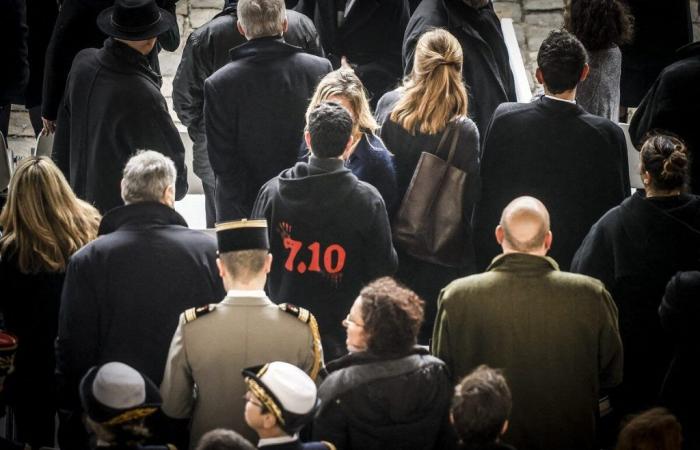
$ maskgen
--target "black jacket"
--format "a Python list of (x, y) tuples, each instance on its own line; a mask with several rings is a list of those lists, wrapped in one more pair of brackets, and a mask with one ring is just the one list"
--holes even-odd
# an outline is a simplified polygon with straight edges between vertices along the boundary
[(399, 81), (402, 75), (401, 44), (410, 15), (407, 0), (356, 0), (344, 21), (338, 26), (335, 2), (330, 0), (300, 0), (295, 9), (313, 19), (320, 36), (323, 47), (334, 68), (340, 67), (341, 58), (345, 56), (370, 94), (371, 105), (375, 105), (379, 98)]
[(29, 75), (27, 40), (28, 31), (26, 21), (26, 5), (24, 0), (3, 0), (0, 5), (0, 37), (2, 44), (0, 54), (0, 58), (3, 62), (3, 68), (0, 72), (0, 108), (21, 98), (28, 81)]
[(662, 330), (657, 313), (667, 282), (678, 270), (700, 270), (700, 197), (688, 195), (676, 197), (646, 199), (641, 190), (618, 206), (609, 211), (592, 227), (575, 256), (571, 267), (572, 271), (585, 274), (600, 279), (612, 296), (619, 310), (620, 333), (623, 341), (625, 372), (623, 382), (614, 394), (615, 407), (623, 413), (641, 411), (657, 404), (659, 391), (674, 348)]
[(700, 316), (700, 271), (682, 272), (675, 275), (667, 286), (659, 311), (662, 326), (675, 345), (674, 356), (664, 381), (661, 393), (662, 404), (670, 409), (681, 421), (684, 437), (684, 448), (697, 449), (700, 444), (700, 413), (696, 407), (700, 398), (700, 387), (697, 382), (698, 376), (697, 362), (700, 358), (700, 352), (696, 343), (700, 341), (698, 325)]
[[(113, 5), (115, 0), (63, 0), (46, 53), (43, 86), (42, 109), (42, 117), (52, 120), (56, 120), (73, 60), (81, 50), (88, 48), (100, 48), (107, 37), (97, 26), (96, 21), (97, 17), (102, 10)], [(169, 51), (175, 51), (179, 45), (179, 30), (170, 30), (159, 37), (158, 45)], [(156, 0), (159, 6), (174, 14), (177, 0)], [(154, 71), (160, 72), (157, 55), (157, 48), (149, 56), (149, 61)]]
[(389, 223), (383, 200), (375, 188), (359, 180), (345, 167), (341, 159), (318, 159), (312, 156), (309, 163), (298, 163), (267, 183), (260, 191), (253, 210), (253, 217), (266, 218), (268, 222), (273, 263), (268, 280), (268, 290), (271, 298), (278, 303), (289, 302), (309, 309), (317, 318), (323, 339), (324, 352), (330, 359), (345, 353), (345, 333), (341, 323), (363, 286), (378, 277), (394, 274), (398, 260), (392, 244)]
[(339, 450), (378, 450), (382, 449), (423, 450), (443, 450), (453, 448), (456, 442), (448, 417), (453, 390), (446, 365), (440, 360), (427, 354), (427, 350), (418, 347), (410, 354), (389, 359), (379, 357), (365, 352), (350, 354), (328, 364), (327, 369), (330, 374), (320, 386), (318, 394), (322, 404), (314, 420), (313, 433), (315, 439), (331, 442)]
[[(181, 122), (188, 127), (188, 132), (194, 144), (193, 170), (201, 178), (213, 184), (213, 175), (206, 150), (203, 107), (204, 103), (204, 80), (230, 61), (229, 50), (246, 42), (245, 37), (239, 33), (236, 27), (237, 16), (235, 4), (224, 7), (223, 11), (206, 24), (192, 32), (189, 36), (183, 52), (182, 57), (173, 81), (173, 106)], [(287, 17), (289, 24), (288, 30), (284, 35), (285, 41), (292, 45), (300, 47), (312, 55), (324, 56), (313, 22), (305, 16), (294, 11), (288, 10)]]
[(103, 217), (98, 238), (73, 255), (68, 265), (61, 302), (56, 355), (61, 409), (78, 412), (78, 382), (91, 366), (113, 361), (123, 362), (142, 372), (157, 385), (161, 382), (171, 340), (182, 312), (189, 308), (219, 301), (225, 293), (215, 264), (217, 246), (215, 240), (202, 232), (188, 229), (185, 220), (171, 208), (161, 204), (148, 202), (133, 204), (114, 209)]
[(700, 112), (700, 43), (695, 43), (683, 48), (677, 55), (678, 60), (663, 70), (640, 104), (632, 119), (630, 126), (630, 135), (634, 144), (641, 144), (646, 133), (655, 129), (667, 130), (680, 136), (686, 144), (691, 158), (690, 183), (692, 192), (700, 195), (700, 128), (697, 123)]
[(513, 76), (509, 64), (509, 59), (499, 20), (494, 11), (491, 2), (484, 8), (476, 10), (466, 5), (460, 0), (423, 0), (412, 16), (407, 28), (403, 44), (403, 54), (404, 72), (408, 75), (412, 70), (416, 44), (422, 34), (434, 28), (445, 28), (456, 37), (462, 46), (464, 63), (462, 67), (463, 77), (468, 89), (470, 116), (481, 130), (485, 129), (497, 106), (501, 103), (516, 100), (516, 96)]
[(325, 59), (305, 53), (300, 48), (284, 43), (283, 38), (265, 37), (252, 40), (230, 51), (231, 61), (206, 80), (204, 87), (205, 104), (204, 109), (207, 149), (212, 168), (216, 177), (216, 200), (217, 222), (248, 217), (258, 191), (263, 184), (294, 164), (298, 156), (298, 143), (302, 136), (305, 122), (305, 110), (319, 80), (331, 70), (331, 64)]
[(593, 224), (608, 210), (630, 195), (626, 142), (622, 129), (609, 120), (586, 113), (579, 105), (543, 97), (529, 104), (510, 103), (499, 106), (487, 131), (481, 157), (482, 195), (475, 209), (473, 221), (477, 268), (484, 269), (501, 251), (494, 237), (494, 230), (506, 205), (518, 196), (531, 195), (542, 201), (550, 213), (553, 244), (549, 254), (564, 271), (568, 270), (572, 257)]
[(182, 199), (187, 191), (187, 169), (184, 162), (185, 150), (177, 130), (170, 116), (165, 100), (160, 91), (161, 77), (151, 70), (146, 57), (121, 42), (108, 38), (102, 49), (87, 49), (78, 54), (70, 74), (66, 91), (66, 97), (60, 112), (53, 150), (53, 158), (68, 180), (76, 195), (94, 205), (103, 213), (112, 208), (123, 204), (120, 192), (120, 182), (125, 164), (137, 150), (146, 149), (158, 151), (172, 159), (177, 169), (176, 198)]

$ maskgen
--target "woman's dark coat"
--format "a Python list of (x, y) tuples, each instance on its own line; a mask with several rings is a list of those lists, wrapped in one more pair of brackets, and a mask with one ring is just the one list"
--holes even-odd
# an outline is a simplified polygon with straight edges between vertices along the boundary
[(606, 213), (591, 229), (573, 259), (571, 270), (597, 278), (603, 282), (615, 301), (619, 311), (620, 332), (624, 349), (624, 380), (614, 393), (614, 407), (623, 414), (642, 410), (657, 404), (659, 391), (674, 349), (666, 334), (662, 330), (657, 312), (667, 283), (678, 270), (698, 270), (700, 266), (700, 197), (685, 194), (679, 197), (646, 199), (642, 190), (638, 192)]
[(127, 45), (109, 38), (102, 49), (87, 49), (78, 54), (69, 77), (65, 100), (61, 107), (53, 151), (53, 158), (68, 180), (76, 195), (94, 205), (103, 213), (114, 207), (122, 205), (120, 186), (123, 168), (130, 157), (138, 150), (145, 149), (157, 151), (171, 158), (177, 168), (176, 199), (182, 199), (187, 191), (187, 170), (184, 160), (185, 150), (177, 130), (170, 116), (165, 100), (160, 91), (161, 77), (150, 69), (147, 58)]
[(426, 350), (417, 347), (408, 355), (389, 358), (378, 357), (367, 352), (349, 354), (328, 364), (327, 369), (330, 374), (321, 384), (318, 394), (321, 401), (321, 407), (316, 416), (313, 427), (314, 440), (321, 440), (333, 443), (338, 450), (378, 450), (391, 449), (414, 450), (443, 450), (454, 448), (456, 439), (449, 423), (448, 415), (453, 390), (446, 365), (439, 359), (429, 355)]
[(678, 272), (668, 284), (659, 311), (662, 326), (675, 344), (674, 356), (664, 381), (661, 393), (662, 404), (667, 407), (681, 421), (684, 438), (684, 448), (695, 449), (700, 445), (700, 413), (697, 406), (700, 401), (700, 386), (698, 382), (699, 373), (697, 364), (700, 359), (700, 349), (697, 344), (700, 340), (700, 330), (697, 325), (700, 320), (700, 271)]
[(499, 20), (490, 1), (487, 6), (478, 10), (469, 7), (460, 0), (423, 0), (414, 13), (406, 29), (403, 45), (403, 56), (404, 72), (407, 76), (412, 70), (416, 44), (422, 34), (434, 28), (445, 28), (457, 38), (463, 50), (463, 59), (462, 74), (469, 93), (469, 116), (481, 130), (486, 128), (496, 107), (501, 103), (516, 100), (514, 81), (509, 62), (508, 52), (504, 40)]
[(341, 58), (345, 56), (370, 94), (370, 101), (373, 106), (383, 94), (393, 88), (400, 79), (402, 74), (401, 47), (405, 29), (410, 17), (408, 3), (404, 0), (356, 0), (343, 24), (339, 28), (337, 24), (335, 2), (331, 0), (300, 0), (295, 9), (313, 19), (321, 39), (322, 45), (335, 70), (340, 67)]

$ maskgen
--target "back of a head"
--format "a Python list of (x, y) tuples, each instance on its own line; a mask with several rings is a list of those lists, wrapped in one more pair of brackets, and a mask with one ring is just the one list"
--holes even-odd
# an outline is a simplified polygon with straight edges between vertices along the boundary
[(394, 108), (390, 118), (412, 134), (416, 131), (428, 134), (435, 134), (444, 128), (448, 122), (457, 117), (466, 115), (468, 108), (467, 92), (462, 80), (463, 51), (459, 42), (451, 33), (442, 29), (436, 29), (423, 34), (417, 42), (412, 74), (404, 86), (405, 92)]
[(314, 156), (321, 158), (335, 158), (340, 157), (345, 149), (353, 130), (353, 122), (352, 118), (346, 109), (340, 105), (334, 102), (322, 102), (313, 109), (308, 115), (308, 123), (307, 128), (310, 135), (311, 146), (311, 150)]
[(593, 51), (610, 48), (615, 45), (619, 46), (630, 42), (633, 34), (633, 17), (629, 12), (629, 8), (619, 0), (572, 0), (565, 5), (565, 27), (578, 38), (588, 51)]
[(256, 249), (244, 250), (226, 252), (220, 253), (219, 257), (231, 278), (240, 282), (247, 283), (258, 276), (263, 270), (268, 253), (268, 250)]
[(654, 132), (645, 139), (640, 151), (642, 171), (647, 171), (650, 175), (652, 188), (658, 191), (672, 191), (684, 188), (688, 181), (689, 175), (688, 171), (689, 167), (687, 148), (679, 138), (660, 132)]
[(587, 53), (582, 43), (572, 34), (563, 29), (551, 31), (547, 38), (543, 41), (538, 51), (537, 60), (538, 66), (542, 73), (545, 87), (551, 94), (559, 94), (574, 89), (580, 80), (583, 69), (587, 61)]
[(454, 428), (463, 444), (467, 448), (485, 446), (497, 440), (511, 411), (512, 403), (511, 393), (506, 381), (501, 372), (482, 365), (468, 375), (456, 386), (451, 409)]
[(502, 227), (504, 234), (504, 240), (508, 247), (514, 251), (525, 253), (529, 253), (541, 249), (545, 243), (545, 239), (550, 229), (550, 223), (549, 214), (545, 206), (537, 198), (524, 196), (515, 199), (507, 205), (502, 214), (499, 225)]
[(215, 429), (208, 432), (201, 437), (197, 445), (196, 450), (254, 450), (255, 448), (252, 444), (240, 435), (232, 430), (220, 429)]
[(624, 426), (620, 432), (617, 445), (615, 450), (680, 450), (682, 441), (681, 426), (677, 419), (664, 408), (654, 408), (643, 413), (635, 417)]
[(174, 192), (176, 176), (176, 169), (172, 160), (166, 156), (158, 152), (150, 150), (144, 150), (131, 157), (125, 166), (123, 173), (121, 195), (125, 205), (143, 202), (159, 202), (162, 198), (166, 189), (171, 186)]
[(63, 271), (71, 254), (96, 237), (100, 216), (96, 209), (76, 197), (62, 173), (48, 157), (31, 157), (23, 160), (17, 168), (10, 182), (7, 203), (0, 214), (0, 227), (4, 230), (0, 242), (0, 254), (16, 253), (20, 271), (26, 273)]
[(286, 18), (286, 12), (284, 0), (239, 0), (237, 4), (237, 14), (238, 20), (244, 29), (248, 39), (252, 39), (271, 36), (281, 36), (284, 31), (284, 21)]

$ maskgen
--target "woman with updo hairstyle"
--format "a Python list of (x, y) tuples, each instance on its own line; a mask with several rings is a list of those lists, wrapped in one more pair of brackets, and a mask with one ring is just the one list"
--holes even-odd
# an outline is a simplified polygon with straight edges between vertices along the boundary
[(429, 354), (427, 349), (415, 345), (423, 317), (423, 302), (414, 292), (385, 276), (364, 287), (343, 322), (347, 335), (346, 344), (349, 354), (329, 363), (326, 368), (329, 373), (319, 388), (320, 407), (313, 426), (314, 439), (333, 443), (338, 450), (375, 450), (397, 448), (408, 450), (454, 448), (456, 439), (449, 422), (449, 411), (452, 394), (452, 386), (445, 363)]
[[(307, 123), (310, 113), (321, 103), (327, 101), (335, 102), (347, 109), (353, 119), (353, 146), (347, 153), (342, 156), (345, 161), (345, 166), (359, 179), (372, 185), (378, 190), (384, 201), (390, 215), (397, 204), (396, 179), (391, 155), (380, 138), (376, 134), (380, 127), (372, 115), (364, 86), (353, 70), (348, 68), (341, 68), (327, 74), (319, 83), (307, 109), (306, 115)], [(309, 152), (304, 143), (305, 157), (309, 157)]]
[(587, 50), (590, 69), (588, 77), (577, 85), (576, 101), (588, 112), (617, 122), (619, 116), (622, 57), (619, 46), (631, 42), (633, 31), (633, 19), (626, 4), (619, 0), (572, 0), (566, 4), (565, 15), (565, 28), (579, 39)]
[(50, 159), (43, 157), (30, 157), (22, 161), (11, 179), (7, 202), (0, 214), (0, 226), (2, 233), (0, 240), (0, 308), (4, 321), (4, 328), (18, 337), (18, 349), (15, 359), (15, 371), (6, 380), (3, 394), (16, 419), (17, 440), (34, 448), (54, 446), (55, 396), (54, 365), (54, 343), (57, 333), (59, 304), (66, 266), (71, 255), (96, 237), (100, 219), (98, 210), (76, 197), (61, 172)]
[(646, 139), (642, 146), (640, 174), (645, 187), (605, 214), (591, 229), (578, 250), (572, 263), (571, 271), (589, 275), (602, 281), (618, 307), (620, 331), (623, 343), (625, 376), (622, 384), (612, 392), (613, 409), (622, 415), (643, 410), (658, 404), (657, 397), (673, 354), (673, 345), (668, 336), (661, 328), (658, 311), (667, 283), (677, 271), (699, 270), (700, 266), (700, 197), (686, 193), (689, 163), (686, 147), (679, 138), (657, 131)]
[[(384, 95), (379, 102), (376, 115), (382, 124), (381, 136), (389, 151), (393, 153), (396, 170), (399, 203), (403, 199), (418, 164), (422, 151), (435, 154), (440, 140), (447, 127), (456, 127), (459, 133), (453, 165), (466, 173), (466, 181), (463, 208), (465, 223), (470, 224), (473, 207), (480, 190), (479, 163), (479, 133), (474, 122), (468, 118), (468, 95), (462, 80), (463, 52), (458, 40), (446, 30), (438, 29), (424, 33), (417, 42), (412, 72), (401, 87)], [(399, 266), (396, 278), (418, 293), (426, 302), (426, 320), (419, 339), (422, 344), (428, 344), (436, 312), (436, 301), (440, 290), (450, 282), (475, 271), (473, 246), (470, 227), (466, 232), (466, 264), (462, 267), (446, 267), (417, 259), (409, 255), (398, 246)], [(438, 156), (446, 160), (448, 149), (442, 148)]]

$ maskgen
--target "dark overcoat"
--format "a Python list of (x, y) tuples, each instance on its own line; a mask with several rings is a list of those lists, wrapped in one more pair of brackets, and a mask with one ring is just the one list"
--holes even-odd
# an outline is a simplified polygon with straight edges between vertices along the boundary
[[(225, 293), (215, 264), (217, 248), (216, 240), (200, 231), (190, 230), (182, 217), (171, 208), (159, 203), (143, 202), (116, 208), (105, 215), (100, 226), (98, 238), (73, 255), (68, 266), (60, 305), (56, 359), (60, 409), (79, 417), (78, 382), (90, 367), (112, 361), (124, 362), (145, 374), (157, 385), (161, 383), (171, 340), (182, 312), (189, 308), (218, 301)], [(65, 444), (65, 448), (78, 448), (72, 444)]]
[(622, 129), (609, 120), (586, 113), (580, 106), (567, 102), (544, 97), (527, 104), (510, 103), (499, 106), (487, 131), (481, 157), (482, 192), (473, 217), (474, 239), (478, 270), (484, 269), (500, 251), (494, 236), (494, 231), (507, 204), (517, 197), (525, 195), (534, 196), (544, 203), (550, 213), (553, 242), (550, 254), (559, 264), (562, 270), (568, 270), (572, 257), (593, 224), (608, 210), (630, 195), (626, 142)]
[(678, 61), (665, 68), (658, 77), (633, 116), (630, 125), (630, 135), (634, 143), (639, 145), (648, 131), (656, 129), (666, 130), (676, 134), (682, 138), (686, 144), (691, 157), (690, 182), (691, 191), (696, 194), (700, 194), (700, 128), (697, 121), (700, 116), (700, 43), (694, 43), (683, 48), (677, 55)]
[(303, 135), (306, 108), (319, 80), (332, 69), (328, 60), (305, 53), (302, 49), (285, 43), (281, 37), (264, 37), (252, 40), (231, 50), (231, 61), (206, 80), (204, 87), (204, 108), (205, 130), (209, 159), (216, 178), (216, 199), (217, 221), (221, 221), (248, 217), (259, 189), (266, 182), (294, 164), (298, 156), (298, 144)]
[(120, 186), (123, 168), (130, 157), (138, 150), (145, 149), (157, 151), (171, 158), (177, 167), (176, 199), (182, 199), (187, 191), (187, 170), (184, 160), (185, 150), (177, 130), (169, 114), (165, 100), (160, 91), (161, 78), (149, 68), (147, 58), (135, 50), (108, 37), (102, 49), (85, 49), (78, 55), (70, 75), (65, 100), (61, 108), (53, 150), (53, 158), (68, 180), (76, 195), (93, 204), (103, 213), (114, 207), (122, 205)]
[(462, 68), (463, 77), (469, 93), (469, 116), (482, 131), (487, 125), (494, 111), (500, 103), (517, 100), (513, 76), (509, 64), (509, 59), (499, 20), (490, 2), (486, 7), (477, 10), (466, 5), (459, 0), (423, 0), (412, 16), (407, 27), (403, 43), (403, 56), (404, 72), (407, 76), (412, 70), (416, 44), (421, 35), (434, 28), (445, 28), (456, 37), (462, 46), (464, 62)]
[(26, 2), (27, 6), (28, 46), (29, 79), (25, 94), (25, 107), (30, 108), (41, 105), (42, 97), (43, 81), (45, 58), (47, 50), (56, 20), (58, 13), (58, 2), (54, 0), (31, 0)]
[(0, 72), (0, 108), (20, 98), (28, 81), (29, 71), (27, 56), (27, 40), (26, 7), (24, 0), (5, 0), (0, 3), (0, 38), (2, 42), (0, 57), (3, 62), (3, 68)]
[(604, 282), (619, 309), (620, 329), (624, 347), (625, 375), (622, 385), (613, 393), (614, 407), (623, 414), (644, 410), (658, 404), (658, 395), (673, 352), (673, 347), (666, 334), (662, 330), (657, 312), (667, 283), (678, 270), (700, 270), (700, 197), (688, 195), (674, 197), (646, 199), (641, 190), (604, 215), (591, 229), (572, 261), (572, 271), (595, 277)]
[(371, 104), (375, 105), (379, 98), (397, 84), (402, 74), (401, 51), (402, 40), (410, 16), (408, 3), (404, 0), (356, 0), (342, 24), (338, 27), (335, 2), (326, 0), (300, 0), (295, 9), (313, 19), (320, 36), (323, 47), (334, 68), (340, 67), (341, 58), (345, 56), (369, 93)]

